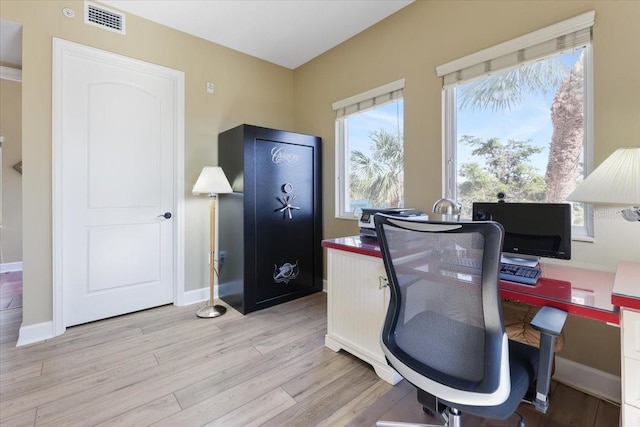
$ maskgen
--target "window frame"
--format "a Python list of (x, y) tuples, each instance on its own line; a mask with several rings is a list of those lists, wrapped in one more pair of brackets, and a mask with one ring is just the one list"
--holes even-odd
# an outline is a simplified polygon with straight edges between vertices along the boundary
[[(442, 171), (442, 196), (456, 200), (457, 195), (457, 146), (458, 142), (457, 127), (456, 84), (443, 86), (442, 99), (442, 143), (443, 148)], [(574, 31), (576, 26), (592, 27), (595, 16), (592, 11), (582, 15), (487, 49), (438, 67), (438, 75), (442, 76), (453, 71), (458, 67), (467, 67), (480, 59), (485, 61), (490, 59), (492, 55), (506, 54), (511, 48), (511, 52), (533, 45), (542, 38), (547, 37), (551, 34), (560, 35)], [(593, 39), (584, 46), (583, 68), (584, 90), (583, 99), (584, 137), (583, 154), (584, 168), (583, 172), (585, 178), (593, 169), (593, 151), (594, 147), (593, 132), (594, 125), (593, 86)], [(585, 203), (584, 225), (572, 227), (572, 240), (581, 241), (593, 241), (594, 232), (592, 212), (592, 205)], [(547, 54), (538, 59), (548, 58), (562, 51)], [(505, 71), (506, 68), (495, 71)]]
[[(349, 182), (348, 163), (348, 142), (346, 139), (348, 132), (347, 118), (352, 115), (364, 111), (396, 101), (400, 99), (404, 100), (403, 92), (405, 84), (405, 79), (400, 79), (395, 81), (342, 100), (332, 104), (333, 110), (336, 111), (335, 130), (335, 218), (340, 219), (350, 219), (357, 220), (360, 218), (352, 212), (346, 210), (346, 203), (348, 195)], [(380, 103), (376, 103), (376, 98), (384, 97), (398, 92), (400, 90), (400, 97), (392, 97)], [(361, 105), (371, 105), (365, 108), (360, 108)], [(402, 119), (404, 122), (404, 115)]]
[(346, 190), (349, 185), (349, 178), (346, 167), (346, 160), (348, 148), (345, 140), (346, 130), (346, 124), (343, 117), (335, 120), (336, 146), (336, 167), (335, 171), (336, 177), (335, 181), (336, 185), (335, 192), (336, 197), (335, 202), (335, 214), (336, 218), (351, 219), (357, 218), (353, 214), (346, 211)]

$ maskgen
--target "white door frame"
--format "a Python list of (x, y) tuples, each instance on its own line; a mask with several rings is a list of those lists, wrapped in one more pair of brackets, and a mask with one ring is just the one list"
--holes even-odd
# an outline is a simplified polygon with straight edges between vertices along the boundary
[(62, 76), (64, 72), (64, 55), (82, 56), (100, 61), (116, 60), (120, 62), (125, 62), (137, 67), (143, 66), (147, 69), (173, 80), (176, 88), (174, 155), (174, 215), (172, 222), (174, 229), (174, 281), (173, 300), (174, 305), (184, 305), (184, 260), (185, 246), (184, 195), (184, 153), (185, 79), (184, 72), (153, 64), (53, 37), (52, 74), (52, 177), (53, 187), (52, 191), (53, 261), (53, 326), (53, 336), (62, 335), (66, 329), (64, 322), (62, 271), (62, 181), (61, 177), (62, 159), (62, 139), (61, 130), (62, 110), (60, 101), (62, 90)]

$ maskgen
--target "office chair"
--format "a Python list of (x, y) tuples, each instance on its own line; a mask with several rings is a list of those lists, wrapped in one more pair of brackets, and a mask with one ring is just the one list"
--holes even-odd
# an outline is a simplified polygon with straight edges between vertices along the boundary
[[(390, 289), (390, 300), (381, 336), (381, 347), (389, 363), (404, 378), (418, 389), (418, 400), (425, 410), (440, 413), (444, 420), (444, 426), (461, 426), (461, 413), (467, 413), (490, 419), (506, 419), (512, 415), (525, 395), (530, 383), (537, 380), (536, 391), (530, 402), (543, 414), (547, 410), (554, 342), (566, 320), (567, 312), (544, 306), (530, 324), (542, 332), (540, 349), (508, 340), (503, 323), (499, 285), (499, 265), (504, 231), (499, 223), (490, 221), (456, 222), (435, 222), (377, 214), (374, 219)], [(377, 426), (417, 425), (379, 421)], [(525, 425), (520, 415), (520, 427)]]

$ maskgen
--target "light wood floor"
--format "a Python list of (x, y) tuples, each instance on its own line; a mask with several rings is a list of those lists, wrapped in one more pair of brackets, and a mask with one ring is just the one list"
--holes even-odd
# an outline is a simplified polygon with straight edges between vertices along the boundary
[[(196, 306), (182, 307), (166, 306), (66, 329), (65, 335), (40, 343), (16, 348), (17, 331), (21, 322), (21, 307), (0, 311), (0, 425), (5, 426), (202, 426), (373, 426), (378, 419), (405, 421), (435, 421), (424, 413), (415, 398), (415, 390), (404, 381), (394, 387), (378, 379), (369, 365), (344, 352), (335, 353), (323, 346), (326, 327), (326, 294), (317, 294), (244, 316), (231, 309), (222, 318), (201, 320), (195, 316)], [(554, 382), (551, 408), (545, 416), (524, 405), (520, 408), (529, 426), (618, 426), (619, 408)], [(467, 416), (468, 425), (517, 425), (515, 416), (505, 422), (495, 423)]]

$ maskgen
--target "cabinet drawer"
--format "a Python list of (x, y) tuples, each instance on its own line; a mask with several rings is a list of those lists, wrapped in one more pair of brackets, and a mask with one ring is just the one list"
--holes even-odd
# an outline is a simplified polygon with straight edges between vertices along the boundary
[(623, 341), (624, 355), (625, 356), (633, 359), (640, 360), (640, 312), (626, 309), (623, 309), (622, 314)]
[(636, 427), (640, 426), (640, 409), (627, 404), (622, 406), (623, 415), (622, 416), (624, 422), (622, 425), (625, 427)]
[(640, 360), (635, 360), (624, 356), (624, 370), (625, 374), (624, 383), (624, 397), (625, 403), (632, 405), (640, 409), (640, 375), (638, 374), (640, 371)]

